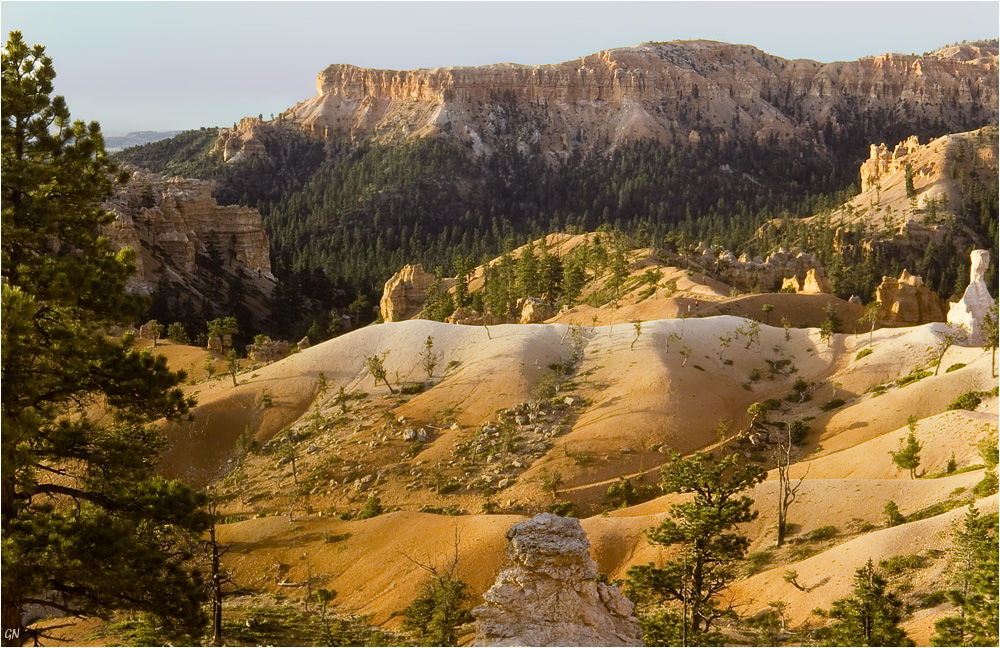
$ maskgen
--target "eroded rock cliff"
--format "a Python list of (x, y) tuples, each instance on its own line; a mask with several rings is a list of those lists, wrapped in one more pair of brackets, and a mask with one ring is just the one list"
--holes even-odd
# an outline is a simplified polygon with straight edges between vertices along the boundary
[[(563, 63), (533, 66), (500, 64), (477, 67), (448, 67), (405, 71), (366, 69), (344, 64), (331, 65), (317, 75), (317, 95), (285, 112), (280, 118), (322, 137), (340, 131), (355, 139), (393, 140), (442, 132), (461, 140), (478, 155), (493, 153), (498, 133), (516, 133), (520, 146), (542, 150), (556, 160), (578, 146), (588, 149), (598, 142), (616, 144), (646, 137), (668, 142), (695, 142), (708, 132), (725, 139), (778, 143), (792, 140), (813, 141), (821, 151), (823, 137), (840, 134), (847, 124), (863, 115), (893, 119), (897, 112), (957, 130), (988, 123), (998, 108), (997, 46), (983, 43), (944, 49), (924, 55), (886, 54), (850, 62), (821, 63), (809, 60), (785, 60), (750, 46), (708, 41), (675, 41), (608, 50)], [(228, 160), (256, 153), (256, 124), (241, 123), (234, 132), (224, 128), (220, 146)]]
[(116, 219), (102, 230), (116, 250), (128, 246), (136, 251), (136, 270), (129, 283), (130, 290), (143, 294), (167, 290), (178, 301), (186, 299), (211, 315), (212, 305), (225, 303), (231, 296), (228, 290), (238, 277), (250, 309), (260, 316), (264, 315), (264, 302), (277, 282), (271, 271), (269, 241), (263, 227), (260, 213), (255, 209), (236, 205), (220, 206), (212, 195), (212, 184), (205, 181), (174, 177), (170, 178), (129, 166), (131, 178), (103, 205)]

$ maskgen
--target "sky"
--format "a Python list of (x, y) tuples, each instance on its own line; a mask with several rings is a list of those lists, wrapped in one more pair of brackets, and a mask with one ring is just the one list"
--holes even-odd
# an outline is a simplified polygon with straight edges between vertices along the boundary
[(510, 2), (341, 2), (333, 1), (282, 2), (122, 1), (110, 2), (0, 1), (0, 22), (5, 34), (18, 29), (29, 44), (43, 44), (56, 69), (55, 92), (64, 95), (74, 118), (99, 121), (105, 134), (118, 135), (141, 130), (165, 131), (230, 125), (245, 116), (263, 114), (266, 118), (314, 95), (317, 73), (332, 63), (401, 70), (446, 66), (472, 66), (506, 62), (534, 65), (567, 61), (602, 50), (654, 41), (705, 39), (753, 45), (775, 56), (831, 62), (890, 52), (923, 53), (951, 43), (997, 37), (1000, 30), (1000, 3), (993, 1), (899, 1), (877, 2), (752, 1)]

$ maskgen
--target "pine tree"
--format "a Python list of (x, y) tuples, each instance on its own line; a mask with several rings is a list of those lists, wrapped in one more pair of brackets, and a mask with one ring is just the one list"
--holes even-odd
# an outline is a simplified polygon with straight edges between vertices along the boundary
[(517, 297), (538, 297), (541, 293), (540, 287), (539, 266), (539, 259), (535, 256), (534, 243), (530, 241), (523, 249), (516, 262), (516, 273), (515, 288)]
[(981, 515), (975, 507), (970, 505), (963, 527), (955, 530), (952, 557), (954, 580), (952, 589), (948, 591), (949, 598), (959, 609), (959, 615), (944, 617), (935, 622), (936, 635), (930, 642), (936, 646), (975, 646), (996, 645), (998, 641), (998, 569), (997, 514)]
[(901, 437), (899, 451), (889, 451), (893, 461), (900, 470), (909, 470), (911, 479), (915, 478), (915, 473), (917, 468), (920, 464), (920, 452), (923, 446), (917, 440), (913, 430), (911, 429), (904, 441)]
[[(662, 487), (665, 492), (694, 493), (693, 499), (670, 507), (670, 517), (658, 526), (647, 531), (648, 541), (666, 546), (678, 546), (680, 551), (676, 558), (660, 567), (650, 564), (632, 566), (627, 573), (627, 595), (639, 605), (644, 632), (672, 636), (678, 633), (682, 645), (703, 645), (713, 622), (728, 611), (719, 608), (720, 593), (737, 577), (736, 565), (742, 560), (750, 541), (736, 532), (736, 527), (757, 518), (751, 498), (740, 493), (764, 480), (767, 472), (755, 464), (740, 466), (736, 454), (717, 459), (700, 452), (688, 460), (673, 452), (667, 467), (663, 471)], [(652, 610), (665, 603), (680, 605), (680, 619), (672, 612), (656, 615), (643, 614), (641, 610)]]
[[(111, 192), (114, 176), (97, 123), (72, 122), (63, 97), (51, 97), (54, 68), (42, 46), (28, 47), (19, 32), (11, 32), (2, 57), (2, 395), (2, 625), (5, 631), (23, 630), (23, 609), (31, 605), (52, 613), (105, 616), (116, 610), (144, 611), (160, 617), (168, 633), (198, 633), (206, 621), (200, 606), (204, 596), (197, 574), (188, 569), (193, 535), (208, 526), (202, 499), (180, 483), (157, 476), (151, 471), (163, 439), (151, 422), (163, 417), (178, 419), (188, 413), (191, 403), (176, 386), (185, 377), (168, 371), (165, 360), (112, 341), (101, 332), (114, 325), (130, 325), (141, 311), (141, 302), (124, 291), (135, 254), (126, 249), (115, 255), (96, 231), (111, 219), (98, 205)], [(28, 634), (5, 632), (5, 643), (24, 641)], [(99, 417), (92, 416), (95, 403), (104, 409)]]
[(829, 615), (837, 621), (828, 629), (830, 646), (913, 646), (913, 642), (898, 624), (903, 619), (903, 604), (893, 592), (887, 590), (888, 583), (875, 569), (870, 558), (865, 566), (856, 570), (854, 593), (852, 597), (836, 600)]

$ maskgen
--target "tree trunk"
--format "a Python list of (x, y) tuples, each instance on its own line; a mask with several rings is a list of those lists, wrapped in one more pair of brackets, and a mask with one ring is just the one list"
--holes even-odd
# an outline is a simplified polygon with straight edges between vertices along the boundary
[(213, 646), (223, 646), (222, 623), (222, 575), (220, 569), (220, 564), (218, 546), (216, 539), (216, 529), (214, 520), (210, 530), (210, 539), (212, 554), (212, 604)]
[(21, 597), (19, 592), (13, 592), (8, 589), (3, 593), (1, 617), (2, 615), (2, 646), (22, 646), (25, 638), (25, 631), (22, 624), (22, 616)]

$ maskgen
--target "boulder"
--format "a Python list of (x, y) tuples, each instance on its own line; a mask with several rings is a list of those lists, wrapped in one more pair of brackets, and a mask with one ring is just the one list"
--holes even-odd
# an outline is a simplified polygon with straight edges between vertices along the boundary
[(941, 322), (945, 320), (941, 299), (923, 283), (921, 277), (912, 275), (904, 268), (898, 280), (884, 276), (881, 285), (876, 288), (876, 300), (883, 304), (879, 323), (884, 326), (914, 326), (932, 322)]
[(529, 297), (523, 300), (520, 312), (520, 319), (520, 324), (541, 323), (553, 316), (555, 312), (554, 308), (548, 303), (541, 299)]
[(949, 324), (964, 329), (967, 334), (968, 343), (973, 346), (978, 346), (984, 343), (985, 337), (982, 327), (983, 320), (995, 303), (984, 280), (985, 273), (989, 266), (990, 260), (989, 250), (973, 250), (971, 254), (970, 275), (970, 282), (959, 302), (950, 304), (947, 320)]
[(473, 609), (477, 622), (477, 633), (473, 646), (642, 646), (641, 631), (633, 614), (633, 605), (616, 586), (597, 582), (596, 564), (589, 555), (589, 542), (577, 519), (543, 513), (508, 529), (507, 565), (500, 573), (494, 586), (484, 594), (485, 604)]
[(434, 274), (425, 272), (421, 264), (409, 265), (409, 263), (386, 282), (380, 302), (380, 313), (383, 320), (388, 322), (405, 320), (417, 315), (421, 310), (428, 296), (428, 290), (435, 280)]
[(246, 346), (247, 355), (248, 359), (252, 362), (268, 363), (280, 360), (288, 356), (291, 352), (291, 344), (286, 341), (274, 341), (267, 337), (263, 342), (259, 343), (250, 344)]
[(483, 316), (476, 311), (467, 309), (459, 306), (446, 320), (447, 323), (455, 324), (481, 326), (483, 323)]

